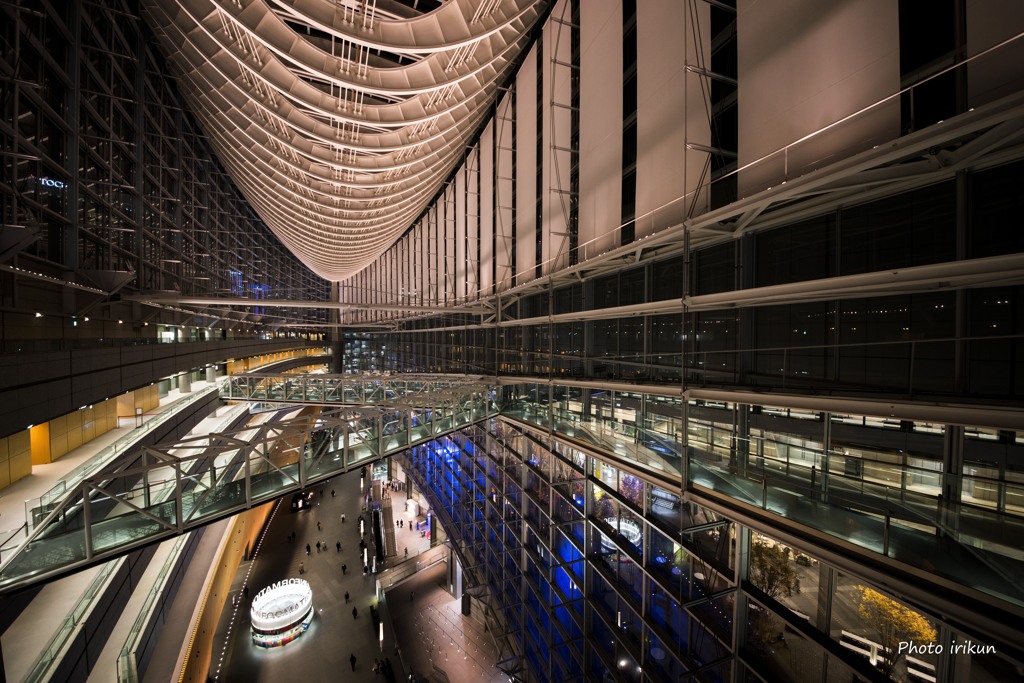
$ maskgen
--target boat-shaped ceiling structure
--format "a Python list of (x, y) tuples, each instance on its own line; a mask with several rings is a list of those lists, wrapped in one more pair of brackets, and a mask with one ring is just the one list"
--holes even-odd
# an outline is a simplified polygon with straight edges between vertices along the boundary
[(489, 114), (500, 87), (531, 40), (532, 30), (549, 6), (546, 0), (189, 0), (144, 0), (149, 19), (165, 48), (191, 108), (245, 197), (279, 238), (316, 273), (331, 281), (345, 280), (373, 261), (396, 241), (429, 204)]

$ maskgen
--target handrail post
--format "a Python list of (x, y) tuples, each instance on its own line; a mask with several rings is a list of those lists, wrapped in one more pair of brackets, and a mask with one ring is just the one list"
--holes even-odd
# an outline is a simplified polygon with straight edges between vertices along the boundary
[(180, 461), (174, 463), (175, 479), (176, 526), (177, 533), (183, 533), (184, 529), (183, 492), (181, 464)]
[[(245, 449), (239, 449), (239, 453), (243, 458), (244, 485), (245, 497), (247, 507), (251, 507), (252, 497), (251, 474), (251, 459)], [(301, 480), (301, 458), (299, 459), (300, 475)]]
[(89, 488), (88, 482), (83, 482), (81, 487), (82, 495), (84, 551), (85, 559), (89, 561), (92, 557), (91, 511), (90, 498), (88, 494)]

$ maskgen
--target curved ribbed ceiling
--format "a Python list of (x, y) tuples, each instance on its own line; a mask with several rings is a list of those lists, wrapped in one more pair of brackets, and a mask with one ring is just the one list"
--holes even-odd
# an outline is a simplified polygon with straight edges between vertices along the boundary
[(548, 5), (547, 0), (327, 0), (144, 0), (149, 17), (180, 77), (182, 89), (225, 166), (251, 204), (280, 239), (315, 272), (329, 280), (343, 280), (365, 267), (392, 245), (426, 207), (489, 112), (501, 81), (528, 42), (531, 29)]

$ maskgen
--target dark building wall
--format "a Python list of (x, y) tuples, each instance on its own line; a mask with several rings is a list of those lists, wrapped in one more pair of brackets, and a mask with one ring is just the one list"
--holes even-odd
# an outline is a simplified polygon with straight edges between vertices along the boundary
[(191, 369), (199, 369), (234, 358), (243, 358), (297, 347), (294, 341), (271, 342), (256, 340), (129, 345), (104, 348), (76, 349), (46, 353), (3, 354), (0, 360), (0, 435), (7, 435), (72, 411)]

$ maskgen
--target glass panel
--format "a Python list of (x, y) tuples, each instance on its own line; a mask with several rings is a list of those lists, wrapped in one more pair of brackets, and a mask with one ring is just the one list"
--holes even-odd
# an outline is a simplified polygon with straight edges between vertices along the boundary
[(884, 675), (891, 677), (902, 676), (908, 664), (906, 644), (913, 642), (919, 650), (913, 656), (934, 667), (938, 656), (926, 652), (928, 645), (937, 642), (938, 634), (934, 624), (922, 614), (872, 588), (858, 582), (840, 572), (836, 572), (836, 589), (833, 597), (831, 637), (839, 641), (841, 646), (864, 658)]

